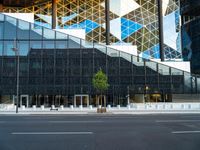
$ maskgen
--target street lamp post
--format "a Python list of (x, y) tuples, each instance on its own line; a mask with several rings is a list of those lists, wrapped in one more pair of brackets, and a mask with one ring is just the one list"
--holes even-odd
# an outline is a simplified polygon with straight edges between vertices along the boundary
[(17, 94), (16, 92), (17, 96), (17, 102), (16, 109), (16, 113), (18, 113), (19, 98), (19, 52), (16, 39), (15, 38), (14, 43), (13, 47), (14, 45), (13, 50), (14, 51), (17, 58), (17, 68), (16, 72), (18, 73), (16, 73), (17, 83), (16, 82), (17, 86), (16, 84), (16, 90)]
[(147, 102), (147, 96), (149, 87), (146, 85), (145, 86), (145, 102)]
[(127, 103), (129, 106), (130, 102), (130, 95), (129, 86), (127, 86)]

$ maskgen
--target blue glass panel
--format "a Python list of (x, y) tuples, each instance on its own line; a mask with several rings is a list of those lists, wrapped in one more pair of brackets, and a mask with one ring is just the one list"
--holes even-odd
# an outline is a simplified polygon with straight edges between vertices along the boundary
[(67, 39), (68, 38), (66, 34), (60, 32), (56, 32), (56, 39)]
[(4, 29), (5, 27), (4, 32), (4, 38), (7, 39), (11, 39), (12, 40), (16, 38), (16, 31), (17, 27), (16, 29), (17, 22), (18, 21), (14, 18), (7, 16), (6, 15), (6, 19)]
[(4, 50), (3, 54), (9, 56), (14, 56), (15, 55), (15, 51), (14, 53), (13, 49), (14, 46), (13, 45), (14, 41), (4, 41)]
[(140, 24), (125, 18), (121, 18), (121, 28), (122, 34), (121, 36), (122, 40), (128, 37), (135, 32), (142, 28), (143, 26)]
[(67, 48), (80, 48), (81, 46), (81, 42), (80, 44), (81, 40), (80, 39), (72, 36), (69, 36), (68, 45), (69, 47)]
[(3, 42), (0, 42), (0, 56), (2, 56), (3, 52)]
[(43, 41), (43, 48), (48, 48), (46, 49), (50, 48), (48, 49), (56, 48), (54, 46), (56, 45), (54, 43), (56, 42), (52, 40), (53, 41)]
[(61, 41), (56, 41), (56, 48), (67, 48), (67, 41), (65, 40)]
[(37, 49), (43, 48), (42, 47), (42, 41), (30, 41), (30, 48)]
[(18, 27), (17, 38), (20, 39), (29, 39), (29, 30), (30, 24), (27, 22), (20, 20), (18, 22)]
[(28, 54), (29, 48), (29, 42), (27, 41), (19, 41), (18, 46), (20, 54), (21, 55), (26, 56)]
[(75, 13), (69, 16), (62, 17), (62, 18), (61, 21), (62, 19), (62, 24), (64, 24), (68, 21), (71, 20), (77, 16), (77, 14)]
[(0, 39), (3, 39), (3, 35), (4, 31), (3, 33), (4, 29), (3, 31), (4, 26), (2, 25), (4, 25), (1, 21), (0, 23)]
[(84, 21), (78, 24), (74, 24), (68, 27), (71, 28), (81, 28), (86, 30), (86, 33), (88, 33), (100, 26), (98, 23), (92, 21), (87, 19), (87, 20)]
[(0, 15), (0, 21), (4, 21), (4, 19), (5, 15), (1, 14)]
[(35, 28), (40, 28), (42, 27), (49, 28), (50, 30), (51, 26), (50, 24), (37, 21), (33, 22), (35, 23)]
[(32, 24), (31, 23), (30, 37), (30, 39), (36, 39), (34, 40), (38, 39), (38, 40), (42, 39), (42, 28), (34, 28), (36, 27)]
[(43, 28), (43, 38), (46, 39), (55, 39), (55, 31), (50, 29)]

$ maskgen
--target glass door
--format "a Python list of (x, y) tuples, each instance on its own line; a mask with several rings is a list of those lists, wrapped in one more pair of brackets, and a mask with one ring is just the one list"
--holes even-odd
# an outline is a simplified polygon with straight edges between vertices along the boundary
[(28, 107), (28, 95), (21, 95), (20, 98), (20, 107), (24, 106), (27, 107)]

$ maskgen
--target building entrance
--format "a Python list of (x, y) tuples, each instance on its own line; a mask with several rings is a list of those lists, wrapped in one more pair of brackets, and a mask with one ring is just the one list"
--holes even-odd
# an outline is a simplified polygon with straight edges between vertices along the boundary
[(79, 107), (81, 105), (84, 107), (88, 107), (89, 105), (89, 95), (84, 95), (80, 94), (82, 95), (75, 95), (74, 98), (74, 107)]
[(27, 95), (21, 95), (20, 98), (20, 107), (24, 106), (27, 107), (28, 107), (29, 96)]

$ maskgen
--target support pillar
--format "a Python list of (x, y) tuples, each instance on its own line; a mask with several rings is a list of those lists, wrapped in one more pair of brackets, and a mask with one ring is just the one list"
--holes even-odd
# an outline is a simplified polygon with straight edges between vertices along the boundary
[(110, 8), (110, 0), (105, 0), (105, 15), (106, 29), (106, 45), (110, 45), (110, 16), (109, 18), (110, 14), (109, 16)]
[(162, 0), (157, 0), (158, 10), (158, 16), (159, 30), (159, 38), (160, 52), (160, 57), (161, 61), (164, 61), (164, 42), (163, 27), (163, 17), (162, 4)]
[(57, 23), (57, 0), (52, 0), (52, 29), (56, 29)]
[(4, 5), (0, 4), (0, 12), (3, 12), (3, 6)]
[(74, 107), (76, 107), (76, 96), (74, 96)]

